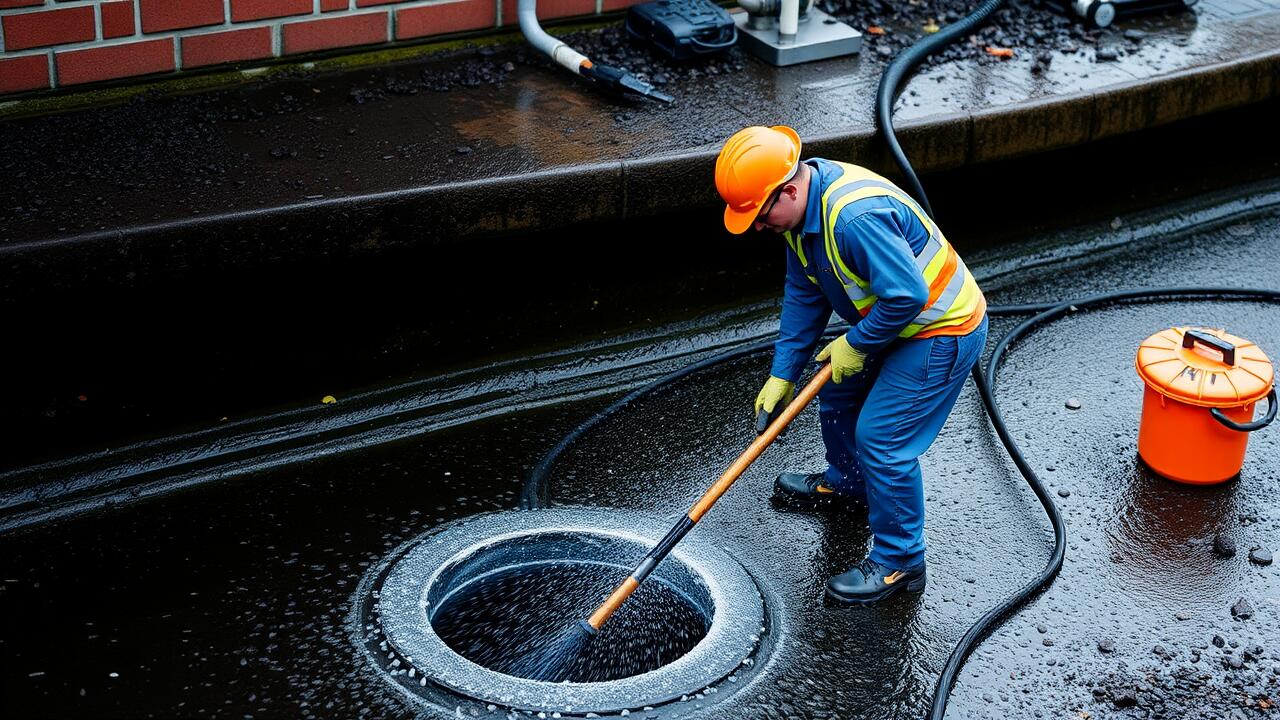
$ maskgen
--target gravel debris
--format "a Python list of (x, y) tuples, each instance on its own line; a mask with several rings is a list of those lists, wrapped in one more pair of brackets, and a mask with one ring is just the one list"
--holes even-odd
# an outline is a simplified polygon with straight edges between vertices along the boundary
[(1138, 704), (1138, 697), (1135, 689), (1131, 688), (1113, 688), (1110, 693), (1114, 706), (1118, 708), (1124, 708), (1133, 707)]
[(1269, 549), (1262, 547), (1256, 547), (1250, 550), (1249, 557), (1250, 561), (1258, 565), (1263, 566), (1270, 565), (1273, 561), (1272, 553)]
[(1245, 598), (1240, 598), (1231, 608), (1232, 616), (1240, 620), (1249, 619), (1254, 614), (1254, 609), (1251, 603)]
[(1220, 532), (1214, 536), (1213, 550), (1215, 554), (1222, 558), (1229, 558), (1235, 556), (1237, 552), (1237, 547), (1234, 539)]

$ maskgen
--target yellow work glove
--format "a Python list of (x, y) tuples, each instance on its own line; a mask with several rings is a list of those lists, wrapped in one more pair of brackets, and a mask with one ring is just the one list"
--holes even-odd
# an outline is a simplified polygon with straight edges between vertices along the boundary
[(832, 380), (838, 384), (845, 378), (850, 377), (863, 370), (866, 354), (851, 346), (844, 335), (840, 335), (823, 349), (815, 358), (819, 361), (824, 361), (829, 359), (832, 367)]
[(755, 401), (754, 410), (757, 421), (756, 430), (758, 434), (763, 432), (767, 425), (793, 400), (795, 383), (771, 376), (759, 393)]

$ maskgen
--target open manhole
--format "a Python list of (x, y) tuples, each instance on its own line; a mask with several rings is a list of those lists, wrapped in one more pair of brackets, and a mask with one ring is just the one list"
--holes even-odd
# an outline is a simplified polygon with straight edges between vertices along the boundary
[(736, 561), (695, 534), (680, 544), (569, 667), (565, 682), (550, 683), (519, 677), (531, 653), (544, 652), (557, 634), (591, 612), (667, 529), (662, 523), (618, 511), (558, 508), (480, 516), (449, 524), (402, 547), (367, 586), (373, 598), (365, 624), (376, 623), (385, 650), (379, 664), (407, 688), (432, 685), (488, 703), (516, 709), (556, 711), (575, 714), (619, 712), (691, 697), (736, 672), (756, 651), (767, 623), (762, 595), (751, 577)]

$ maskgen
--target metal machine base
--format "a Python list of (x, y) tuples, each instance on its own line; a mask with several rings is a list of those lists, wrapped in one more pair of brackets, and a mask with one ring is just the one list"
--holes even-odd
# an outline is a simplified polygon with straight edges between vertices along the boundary
[(748, 26), (748, 14), (743, 11), (732, 13), (739, 30), (740, 44), (747, 50), (763, 60), (776, 66), (784, 66), (854, 54), (861, 50), (862, 34), (840, 21), (813, 7), (799, 24), (795, 41), (781, 44), (776, 24), (769, 29), (753, 29)]

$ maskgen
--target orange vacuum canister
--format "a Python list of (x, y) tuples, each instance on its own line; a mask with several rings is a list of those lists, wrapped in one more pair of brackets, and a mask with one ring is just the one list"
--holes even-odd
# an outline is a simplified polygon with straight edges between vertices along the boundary
[[(1138, 441), (1138, 454), (1151, 469), (1170, 479), (1185, 483), (1202, 484), (1219, 483), (1237, 475), (1243, 464), (1249, 433), (1267, 426), (1275, 418), (1277, 410), (1272, 363), (1257, 345), (1223, 331), (1188, 328), (1171, 328), (1148, 337), (1137, 350), (1136, 369), (1146, 385)], [(1268, 397), (1267, 416), (1254, 421), (1255, 402)]]

